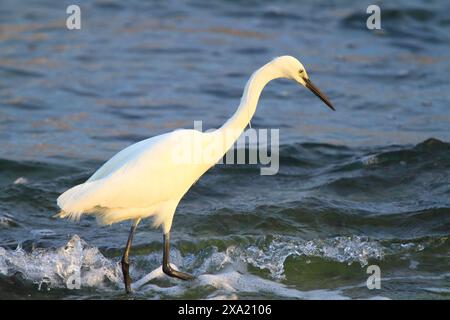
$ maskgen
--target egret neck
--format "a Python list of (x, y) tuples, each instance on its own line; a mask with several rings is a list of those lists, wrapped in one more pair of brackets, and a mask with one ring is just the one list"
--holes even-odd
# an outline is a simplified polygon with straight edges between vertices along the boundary
[(265, 65), (253, 73), (246, 85), (242, 96), (240, 104), (233, 116), (220, 128), (217, 131), (224, 144), (224, 149), (222, 155), (226, 153), (243, 132), (249, 123), (255, 112), (259, 98), (263, 89), (270, 81), (284, 76), (281, 70), (271, 62), (270, 62)]

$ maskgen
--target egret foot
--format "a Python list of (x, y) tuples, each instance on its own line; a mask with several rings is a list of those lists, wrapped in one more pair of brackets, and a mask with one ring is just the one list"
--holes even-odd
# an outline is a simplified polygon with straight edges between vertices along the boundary
[(175, 270), (168, 264), (167, 265), (163, 265), (162, 269), (165, 274), (171, 277), (174, 277), (183, 280), (191, 280), (195, 277), (189, 274), (185, 273)]
[(184, 280), (191, 280), (195, 278), (192, 275), (175, 270), (172, 268), (169, 262), (170, 248), (170, 233), (166, 233), (165, 235), (164, 233), (164, 247), (163, 258), (162, 269), (163, 271), (166, 275)]

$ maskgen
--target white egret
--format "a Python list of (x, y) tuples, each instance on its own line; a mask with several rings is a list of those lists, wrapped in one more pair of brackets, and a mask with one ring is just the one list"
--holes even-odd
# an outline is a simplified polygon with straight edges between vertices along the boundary
[[(136, 143), (119, 152), (96, 171), (87, 181), (68, 190), (58, 197), (57, 203), (61, 210), (58, 217), (78, 220), (82, 214), (95, 214), (100, 224), (110, 224), (126, 220), (134, 220), (121, 262), (126, 291), (131, 292), (131, 280), (129, 274), (129, 253), (135, 230), (141, 219), (153, 217), (155, 227), (162, 226), (164, 246), (162, 269), (167, 275), (185, 280), (193, 279), (191, 275), (175, 270), (169, 262), (170, 231), (175, 210), (181, 199), (196, 181), (210, 168), (220, 160), (245, 129), (255, 112), (260, 95), (265, 85), (273, 79), (282, 78), (290, 79), (309, 89), (327, 105), (334, 110), (328, 99), (310, 80), (305, 68), (296, 58), (289, 56), (282, 56), (274, 59), (253, 73), (246, 85), (238, 108), (234, 115), (220, 128), (211, 132), (181, 129), (144, 140)], [(195, 159), (194, 153), (208, 150), (209, 156), (201, 161), (179, 161), (177, 150), (184, 146), (192, 146), (196, 142), (202, 149), (187, 148), (184, 155), (186, 159)]]

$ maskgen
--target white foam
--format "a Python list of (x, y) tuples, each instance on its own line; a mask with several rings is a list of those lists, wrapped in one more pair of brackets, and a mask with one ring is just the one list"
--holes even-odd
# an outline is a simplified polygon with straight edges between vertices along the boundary
[[(133, 284), (132, 288), (141, 292), (149, 292), (174, 297), (180, 297), (193, 287), (212, 287), (216, 289), (213, 293), (208, 296), (208, 299), (237, 299), (239, 294), (245, 293), (252, 294), (266, 294), (282, 298), (309, 299), (331, 300), (340, 299), (350, 299), (342, 294), (341, 290), (320, 290), (302, 291), (286, 287), (284, 284), (261, 278), (251, 274), (238, 272), (233, 267), (229, 267), (225, 270), (216, 274), (205, 274), (199, 275), (196, 279), (186, 282), (168, 277), (162, 273), (161, 267), (156, 269)], [(166, 278), (172, 282), (172, 286), (168, 287), (161, 287), (154, 284), (145, 284), (156, 278)]]
[(246, 293), (264, 293), (286, 298), (307, 299), (318, 299), (322, 300), (337, 299), (348, 299), (348, 297), (344, 296), (340, 290), (322, 290), (302, 291), (287, 287), (281, 283), (276, 282), (258, 277), (254, 275), (246, 273), (245, 274), (232, 270), (217, 274), (206, 274), (199, 276), (198, 280), (202, 286), (212, 286), (218, 290), (217, 297), (222, 297), (227, 294)]
[(286, 259), (291, 256), (296, 256), (319, 257), (349, 264), (356, 262), (364, 266), (368, 265), (368, 260), (372, 258), (381, 260), (384, 256), (384, 249), (378, 242), (370, 241), (363, 237), (353, 236), (351, 237), (339, 237), (328, 239), (320, 239), (307, 241), (280, 237), (274, 237), (274, 240), (265, 248), (261, 248), (254, 246), (242, 250), (238, 248), (236, 253), (240, 258), (256, 267), (269, 270), (272, 277), (276, 279), (284, 279), (284, 264)]
[(17, 178), (14, 182), (14, 184), (27, 184), (29, 182), (28, 179), (27, 179), (23, 177), (21, 177)]
[(19, 272), (24, 278), (40, 285), (45, 283), (52, 288), (67, 288), (70, 283), (84, 287), (103, 287), (107, 283), (117, 283), (121, 277), (120, 269), (117, 264), (107, 259), (94, 247), (90, 247), (75, 234), (66, 245), (58, 249), (36, 249), (29, 253), (25, 252), (20, 246), (15, 250), (6, 250), (0, 247), (0, 273), (7, 275), (11, 275)]
[[(172, 249), (170, 254), (173, 268), (177, 269), (177, 264), (184, 271), (194, 271), (195, 280), (187, 282), (165, 276), (160, 266), (162, 252), (154, 252), (144, 257), (133, 257), (130, 273), (133, 279), (140, 279), (132, 284), (133, 290), (158, 297), (162, 296), (179, 297), (193, 288), (215, 288), (214, 292), (208, 295), (207, 299), (236, 299), (240, 294), (257, 295), (266, 294), (271, 296), (300, 299), (347, 299), (343, 292), (344, 288), (333, 290), (322, 290), (302, 291), (291, 288), (278, 281), (284, 274), (284, 262), (290, 255), (316, 256), (347, 263), (357, 262), (364, 266), (369, 258), (382, 258), (383, 250), (378, 243), (359, 237), (339, 237), (330, 239), (305, 241), (283, 237), (274, 237), (271, 241), (261, 246), (239, 247), (232, 246), (221, 252), (215, 247), (211, 247), (197, 256), (192, 254), (183, 255), (176, 249)], [(105, 258), (96, 247), (91, 247), (75, 234), (65, 246), (58, 249), (36, 249), (29, 253), (19, 247), (15, 250), (6, 250), (0, 247), (0, 273), (10, 275), (20, 272), (25, 279), (38, 284), (38, 288), (48, 287), (53, 288), (62, 288), (73, 287), (75, 278), (81, 287), (93, 287), (99, 290), (123, 290), (122, 274), (119, 262)], [(273, 279), (267, 279), (251, 274), (247, 270), (248, 265), (269, 270)], [(150, 268), (155, 268), (151, 273), (144, 273)], [(160, 280), (164, 281), (164, 286), (157, 285)], [(135, 263), (136, 258), (142, 263)]]

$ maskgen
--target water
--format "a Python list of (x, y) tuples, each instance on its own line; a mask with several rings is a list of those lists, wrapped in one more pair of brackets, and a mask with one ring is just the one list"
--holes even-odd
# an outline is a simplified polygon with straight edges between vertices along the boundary
[[(180, 127), (193, 128), (193, 120), (203, 120), (203, 129), (219, 127), (234, 111), (246, 80), (252, 71), (274, 56), (289, 54), (300, 57), (312, 78), (335, 104), (337, 112), (330, 112), (315, 96), (284, 80), (271, 83), (265, 90), (251, 127), (280, 129), (280, 172), (274, 176), (259, 176), (259, 165), (234, 166), (220, 165), (208, 172), (184, 198), (174, 219), (172, 262), (182, 270), (198, 276), (194, 283), (165, 278), (160, 270), (162, 234), (146, 220), (138, 228), (133, 249), (131, 272), (136, 299), (185, 298), (223, 299), (250, 298), (329, 299), (448, 299), (450, 294), (450, 149), (448, 76), (449, 70), (449, 3), (419, 1), (381, 2), (383, 31), (375, 32), (365, 29), (365, 1), (318, 1), (300, 6), (296, 1), (224, 1), (214, 5), (200, 1), (177, 2), (103, 1), (82, 2), (82, 31), (65, 30), (65, 7), (73, 3), (44, 1), (21, 3), (3, 0), (0, 14), (0, 298), (125, 298), (119, 263), (130, 225), (126, 223), (100, 228), (90, 216), (75, 224), (51, 217), (57, 212), (55, 200), (62, 191), (87, 179), (107, 158), (133, 142)], [(381, 290), (367, 290), (367, 266), (376, 264), (382, 269)], [(68, 289), (73, 283), (82, 285), (80, 289)]]

